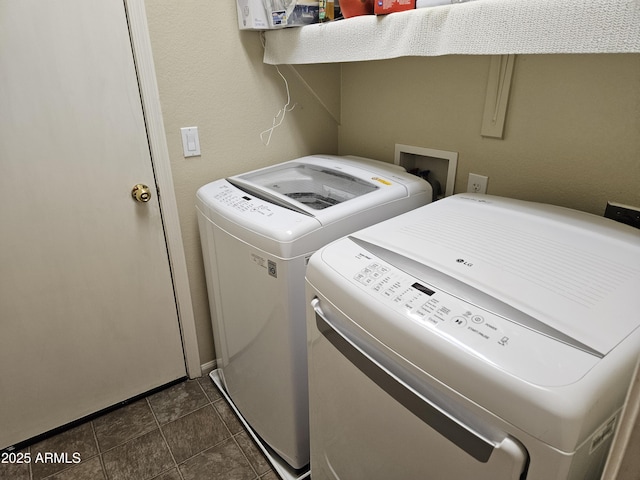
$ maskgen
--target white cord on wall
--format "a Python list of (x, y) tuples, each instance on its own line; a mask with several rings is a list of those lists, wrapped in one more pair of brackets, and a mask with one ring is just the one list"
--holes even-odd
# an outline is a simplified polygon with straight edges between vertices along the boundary
[[(269, 146), (274, 130), (280, 126), (281, 126), (284, 121), (287, 112), (291, 111), (295, 108), (296, 104), (291, 105), (291, 99), (288, 81), (282, 73), (277, 65), (273, 65), (284, 82), (287, 96), (287, 100), (285, 104), (277, 113), (274, 117), (272, 122), (272, 126), (260, 133), (260, 137), (264, 145)], [(260, 32), (260, 37), (263, 49), (265, 46), (264, 32)]]

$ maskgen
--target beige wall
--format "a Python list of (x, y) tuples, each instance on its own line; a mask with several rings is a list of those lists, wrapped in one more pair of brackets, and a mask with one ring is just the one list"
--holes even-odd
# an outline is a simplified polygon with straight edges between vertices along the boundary
[(489, 57), (455, 56), (424, 58), (407, 58), (375, 62), (344, 64), (342, 71), (342, 122), (339, 135), (339, 153), (365, 155), (392, 162), (396, 143), (460, 152), (454, 192), (466, 191), (468, 172), (489, 176), (488, 193), (561, 205), (602, 215), (608, 200), (640, 206), (640, 54), (622, 55), (522, 55), (517, 57), (503, 140), (480, 137), (480, 131), (490, 62)]
[[(286, 101), (285, 88), (274, 67), (262, 64), (262, 47), (258, 32), (238, 31), (235, 2), (202, 0), (149, 0), (146, 7), (154, 58), (188, 267), (201, 362), (205, 363), (214, 359), (213, 343), (195, 210), (195, 192), (201, 186), (216, 179), (313, 153), (337, 153), (337, 125), (334, 119), (288, 68), (281, 69), (288, 78), (295, 109), (287, 114), (283, 126), (274, 132), (269, 147), (262, 143), (259, 133), (272, 125), (272, 119)], [(182, 152), (180, 127), (198, 126), (202, 155), (184, 159)], [(313, 80), (332, 67), (307, 70)]]

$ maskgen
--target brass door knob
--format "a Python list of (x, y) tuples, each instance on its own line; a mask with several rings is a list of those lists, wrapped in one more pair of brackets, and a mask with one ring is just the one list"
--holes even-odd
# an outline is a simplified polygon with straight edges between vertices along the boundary
[(136, 184), (133, 188), (131, 194), (134, 199), (139, 202), (145, 203), (149, 201), (151, 197), (151, 192), (148, 186), (141, 184)]

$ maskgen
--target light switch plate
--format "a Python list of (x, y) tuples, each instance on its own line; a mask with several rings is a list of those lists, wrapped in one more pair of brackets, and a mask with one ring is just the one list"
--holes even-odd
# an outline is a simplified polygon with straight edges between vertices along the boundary
[(185, 127), (181, 129), (184, 156), (185, 158), (195, 156), (201, 155), (198, 131), (198, 127)]

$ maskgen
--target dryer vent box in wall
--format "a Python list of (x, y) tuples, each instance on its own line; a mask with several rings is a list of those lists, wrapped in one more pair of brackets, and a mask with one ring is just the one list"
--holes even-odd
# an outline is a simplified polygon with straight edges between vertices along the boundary
[(457, 165), (458, 153), (428, 148), (419, 147), (400, 144), (396, 144), (394, 163), (402, 166), (409, 172), (421, 176), (431, 183), (434, 190), (434, 200), (453, 195)]

